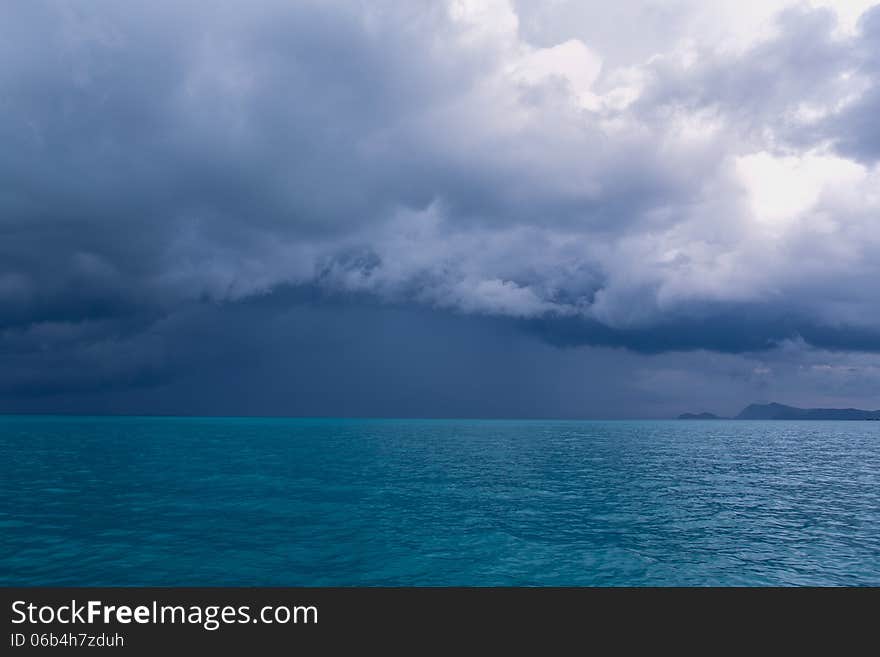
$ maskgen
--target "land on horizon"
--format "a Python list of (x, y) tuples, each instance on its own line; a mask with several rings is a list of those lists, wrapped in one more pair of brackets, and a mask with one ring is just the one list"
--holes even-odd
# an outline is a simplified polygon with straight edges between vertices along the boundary
[(678, 416), (678, 419), (687, 420), (720, 420), (725, 419), (748, 420), (880, 420), (880, 410), (866, 410), (851, 408), (801, 408), (772, 402), (765, 404), (751, 404), (743, 409), (739, 414), (731, 418), (722, 417), (709, 412), (693, 413), (684, 413)]
[(574, 416), (491, 416), (468, 415), (450, 416), (392, 415), (333, 415), (305, 414), (297, 415), (275, 414), (209, 414), (187, 413), (154, 413), (144, 412), (122, 413), (83, 412), (79, 413), (59, 412), (26, 413), (0, 412), (0, 417), (99, 418), (212, 419), (243, 419), (377, 421), (391, 420), (408, 421), (503, 421), (507, 422), (574, 421), (659, 420), (667, 419), (686, 420), (834, 420), (849, 421), (853, 420), (880, 421), (880, 410), (868, 410), (853, 408), (804, 408), (772, 402), (750, 404), (733, 416), (725, 416), (710, 412), (684, 412), (672, 418), (637, 416), (578, 417)]

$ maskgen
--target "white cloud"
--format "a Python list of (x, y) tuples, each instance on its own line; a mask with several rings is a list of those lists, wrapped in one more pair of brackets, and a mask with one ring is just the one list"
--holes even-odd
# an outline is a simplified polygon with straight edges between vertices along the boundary
[(813, 208), (822, 195), (829, 189), (855, 186), (867, 176), (866, 168), (846, 158), (809, 151), (799, 155), (787, 155), (779, 156), (763, 151), (736, 158), (736, 168), (746, 187), (750, 200), (754, 218), (758, 221), (778, 225), (795, 219)]
[(515, 81), (530, 84), (536, 84), (546, 81), (552, 82), (554, 78), (563, 80), (569, 87), (580, 105), (588, 109), (599, 109), (599, 101), (592, 88), (599, 75), (602, 67), (601, 59), (593, 53), (579, 40), (569, 40), (558, 45), (547, 48), (531, 49), (518, 61), (511, 66), (510, 74)]

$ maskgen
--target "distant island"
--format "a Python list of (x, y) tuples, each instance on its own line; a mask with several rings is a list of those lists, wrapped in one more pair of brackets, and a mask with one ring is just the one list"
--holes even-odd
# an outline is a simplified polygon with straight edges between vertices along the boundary
[(712, 413), (706, 412), (702, 412), (700, 413), (685, 413), (678, 416), (678, 419), (685, 420), (715, 420), (726, 419)]
[[(767, 404), (752, 404), (743, 409), (739, 414), (731, 419), (746, 420), (871, 420), (880, 421), (880, 410), (871, 411), (851, 408), (841, 409), (813, 408), (799, 408), (776, 403)], [(684, 413), (677, 417), (682, 420), (711, 420), (726, 419), (711, 413)]]

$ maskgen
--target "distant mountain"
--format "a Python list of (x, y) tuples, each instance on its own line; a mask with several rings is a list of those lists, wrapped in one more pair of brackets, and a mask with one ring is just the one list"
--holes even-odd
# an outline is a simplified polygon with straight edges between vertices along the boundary
[(704, 412), (700, 413), (684, 413), (678, 416), (678, 419), (683, 420), (718, 420), (722, 418), (712, 413)]
[[(880, 421), (880, 410), (873, 411), (849, 408), (845, 409), (805, 408), (794, 407), (776, 403), (767, 404), (752, 404), (743, 409), (734, 419), (743, 420), (873, 420)], [(727, 419), (707, 412), (699, 413), (683, 413), (677, 417), (681, 420), (716, 420)]]
[(871, 411), (850, 408), (844, 409), (832, 409), (814, 408), (804, 409), (775, 403), (767, 404), (752, 404), (743, 409), (735, 419), (756, 420), (880, 420), (880, 410)]

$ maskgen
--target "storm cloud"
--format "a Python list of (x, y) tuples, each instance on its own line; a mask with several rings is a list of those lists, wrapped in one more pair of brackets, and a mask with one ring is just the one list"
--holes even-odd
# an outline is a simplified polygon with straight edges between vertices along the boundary
[[(301, 336), (295, 316), (325, 322), (328, 335), (389, 317), (389, 336), (442, 334), (459, 326), (485, 348), (496, 339), (545, 363), (591, 357), (611, 364), (715, 353), (764, 370), (764, 360), (847, 362), (858, 352), (870, 363), (880, 351), (880, 195), (880, 7), (855, 2), (844, 11), (832, 3), (719, 3), (714, 19), (701, 2), (529, 3), (486, 1), (416, 2), (75, 2), (37, 1), (0, 7), (0, 395), (9, 409), (31, 398), (178, 387), (188, 373), (223, 366), (261, 380), (253, 362), (308, 352), (318, 335)], [(299, 386), (299, 404), (280, 399), (272, 408), (300, 412), (390, 412), (395, 392), (381, 400), (362, 386), (338, 397)], [(377, 344), (375, 335), (348, 338), (337, 378)], [(424, 367), (444, 381), (444, 358), (422, 357)], [(441, 413), (480, 413), (462, 400), (445, 406)], [(430, 405), (411, 399), (402, 406), (430, 415)], [(456, 352), (464, 363), (470, 350), (462, 339)], [(272, 369), (278, 390), (284, 375)]]

